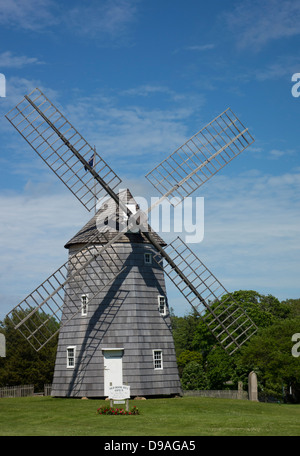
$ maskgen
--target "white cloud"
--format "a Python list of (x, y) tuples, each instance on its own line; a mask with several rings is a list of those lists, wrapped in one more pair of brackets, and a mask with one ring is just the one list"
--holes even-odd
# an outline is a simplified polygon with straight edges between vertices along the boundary
[[(67, 117), (91, 145), (96, 145), (97, 152), (113, 167), (115, 171), (124, 169), (123, 173), (129, 170), (130, 173), (145, 174), (151, 170), (154, 162), (158, 163), (176, 149), (192, 135), (195, 131), (189, 135), (187, 128), (187, 119), (192, 118), (194, 120), (203, 107), (203, 98), (199, 96), (181, 96), (164, 87), (156, 86), (142, 86), (115, 94), (110, 97), (94, 94), (89, 97), (77, 97), (72, 103), (65, 106), (63, 111)], [(138, 96), (153, 96), (151, 107), (145, 108), (139, 101)], [(167, 99), (164, 105), (161, 95), (155, 99), (155, 95), (166, 94)], [(124, 107), (124, 96), (129, 96), (129, 103)], [(132, 102), (132, 95), (136, 96), (134, 106)]]
[(59, 27), (64, 30), (67, 29), (77, 35), (84, 35), (104, 43), (106, 39), (108, 44), (113, 44), (123, 45), (128, 43), (130, 32), (130, 26), (135, 22), (137, 11), (136, 5), (138, 0), (104, 0), (100, 2), (95, 0), (87, 2), (73, 1), (75, 2), (57, 2), (53, 0), (0, 0), (0, 24), (7, 27), (16, 28), (38, 32), (55, 27)]
[(254, 289), (265, 294), (272, 293), (280, 299), (300, 296), (300, 290), (298, 277), (300, 272), (299, 255), (300, 215), (300, 174), (296, 172), (273, 176), (257, 174), (248, 174), (229, 178), (224, 175), (215, 176), (205, 191), (205, 230), (204, 241), (197, 246), (193, 246), (203, 261), (215, 274), (227, 289), (231, 291), (238, 289)]
[(19, 27), (28, 30), (37, 31), (55, 24), (58, 22), (53, 11), (51, 11), (55, 5), (52, 0), (12, 0), (8, 1), (4, 0), (0, 0), (0, 24), (11, 27)]
[(211, 43), (206, 43), (208, 44), (196, 45), (184, 46), (174, 51), (173, 53), (176, 54), (181, 51), (192, 51), (201, 52), (211, 50), (215, 48), (216, 46), (215, 44)]
[[(51, 88), (45, 86), (41, 81), (32, 79), (32, 80), (25, 78), (15, 76), (6, 78), (6, 98), (1, 98), (0, 109), (0, 132), (6, 135), (5, 138), (6, 141), (2, 141), (1, 146), (5, 145), (8, 148), (18, 150), (20, 155), (24, 146), (24, 141), (19, 134), (15, 134), (12, 140), (8, 143), (7, 139), (11, 138), (6, 133), (11, 133), (13, 128), (4, 116), (18, 104), (21, 102), (25, 95), (29, 95), (37, 86), (55, 103), (57, 103), (58, 93)], [(20, 149), (20, 143), (22, 146)]]
[(193, 51), (203, 51), (210, 50), (215, 48), (215, 44), (209, 43), (208, 44), (200, 45), (193, 45), (184, 47), (183, 49)]
[(241, 48), (250, 48), (256, 51), (273, 41), (278, 39), (291, 37), (300, 34), (299, 24), (300, 18), (300, 2), (292, 0), (247, 0), (242, 2), (238, 2), (233, 11), (225, 13), (225, 19), (231, 31), (234, 31), (237, 37), (237, 45)]
[(32, 57), (14, 55), (9, 51), (7, 51), (0, 54), (0, 68), (21, 68), (27, 65), (38, 64), (42, 64), (43, 62), (38, 61), (38, 58)]
[(142, 96), (144, 97), (153, 95), (158, 93), (159, 94), (165, 94), (171, 97), (175, 96), (176, 95), (174, 91), (170, 90), (167, 86), (151, 85), (144, 85), (136, 87), (129, 89), (127, 89), (121, 92), (122, 95), (137, 96)]
[(137, 0), (105, 0), (103, 1), (93, 1), (83, 7), (83, 5), (71, 7), (68, 11), (66, 23), (68, 27), (72, 27), (78, 34), (88, 36), (97, 39), (98, 43), (102, 41), (103, 37), (109, 38), (114, 44), (123, 45), (128, 43), (130, 32), (130, 27), (136, 19), (137, 10), (136, 6)]
[(0, 320), (13, 306), (8, 308), (7, 304), (12, 305), (13, 298), (16, 305), (67, 260), (67, 252), (64, 248), (64, 244), (84, 225), (89, 217), (84, 209), (67, 191), (57, 194), (46, 193), (45, 189), (41, 187), (38, 193), (38, 184), (32, 193), (28, 187), (27, 192), (0, 196), (0, 210), (3, 215), (0, 230), (1, 259), (0, 266), (1, 293), (9, 298), (6, 300), (2, 300), (0, 304)]
[(266, 62), (264, 66), (261, 67), (249, 72), (250, 77), (252, 73), (256, 80), (264, 82), (264, 81), (273, 80), (284, 78), (290, 81), (292, 74), (297, 72), (299, 68), (300, 60), (297, 56), (293, 55), (283, 55), (277, 57), (274, 61), (270, 62)]
[(291, 150), (271, 149), (270, 154), (270, 158), (275, 160), (283, 157), (293, 156), (297, 153), (296, 152), (295, 150)]

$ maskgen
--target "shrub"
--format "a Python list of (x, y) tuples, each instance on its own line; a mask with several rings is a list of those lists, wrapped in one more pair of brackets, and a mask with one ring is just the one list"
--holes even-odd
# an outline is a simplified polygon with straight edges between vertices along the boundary
[(181, 380), (183, 390), (198, 390), (207, 389), (208, 385), (207, 377), (203, 368), (199, 363), (193, 361), (188, 363), (184, 369), (183, 374)]
[(127, 411), (121, 408), (119, 409), (109, 408), (106, 406), (104, 406), (97, 409), (97, 414), (102, 415), (139, 415), (140, 413), (137, 407), (135, 406), (129, 411)]

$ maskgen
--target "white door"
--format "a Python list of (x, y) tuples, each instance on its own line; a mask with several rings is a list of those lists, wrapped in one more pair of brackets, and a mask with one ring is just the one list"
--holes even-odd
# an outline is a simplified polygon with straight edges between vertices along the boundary
[(109, 386), (121, 386), (123, 383), (122, 367), (122, 363), (123, 349), (103, 349), (104, 359), (104, 395), (108, 397), (108, 390)]

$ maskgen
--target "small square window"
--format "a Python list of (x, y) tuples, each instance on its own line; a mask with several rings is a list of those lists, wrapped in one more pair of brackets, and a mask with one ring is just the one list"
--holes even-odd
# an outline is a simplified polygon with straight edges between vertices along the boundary
[(152, 253), (148, 253), (148, 252), (144, 254), (144, 263), (147, 264), (152, 264)]
[(87, 316), (88, 310), (88, 295), (82, 295), (81, 298), (81, 315), (83, 316)]
[(75, 355), (76, 347), (74, 346), (70, 347), (67, 347), (67, 368), (74, 368), (75, 366)]
[(156, 370), (163, 369), (163, 365), (162, 350), (153, 350), (153, 357), (154, 369)]

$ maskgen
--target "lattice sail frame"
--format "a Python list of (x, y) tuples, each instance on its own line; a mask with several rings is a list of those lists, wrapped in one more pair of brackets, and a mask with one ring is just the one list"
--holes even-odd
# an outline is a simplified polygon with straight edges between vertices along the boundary
[[(81, 308), (78, 304), (78, 296), (89, 295), (89, 303), (125, 269), (119, 256), (109, 241), (105, 245), (97, 244), (98, 233), (91, 241), (70, 257), (68, 261), (59, 268), (11, 311), (7, 316), (14, 326), (28, 341), (37, 352), (44, 347), (60, 330), (64, 326), (80, 312)], [(106, 236), (103, 231), (100, 236)], [(59, 329), (56, 324), (60, 323)], [(87, 275), (87, 267), (89, 272)]]
[(257, 329), (255, 324), (247, 314), (238, 304), (232, 296), (212, 273), (181, 239), (178, 237), (164, 249), (167, 254), (180, 270), (184, 278), (179, 276), (170, 264), (164, 264), (163, 259), (158, 255), (153, 258), (160, 266), (175, 285), (180, 291), (195, 311), (202, 319), (206, 324), (210, 331), (219, 342), (222, 347), (231, 355), (256, 332)]
[[(43, 160), (84, 206), (89, 211), (94, 209), (103, 189), (90, 172), (91, 168), (103, 179), (110, 188), (115, 189), (120, 185), (121, 181), (108, 165), (96, 152), (95, 148), (92, 147), (63, 115), (37, 87), (5, 116)], [(75, 149), (84, 160), (82, 162), (74, 153)]]
[(165, 197), (170, 195), (178, 201), (175, 206), (201, 186), (254, 142), (254, 139), (230, 108), (228, 108), (202, 129), (146, 175), (147, 180)]

